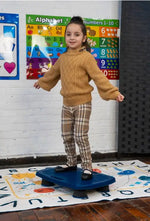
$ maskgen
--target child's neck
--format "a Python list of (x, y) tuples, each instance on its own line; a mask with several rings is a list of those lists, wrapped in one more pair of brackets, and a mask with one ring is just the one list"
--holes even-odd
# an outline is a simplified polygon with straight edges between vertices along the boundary
[(76, 48), (72, 49), (73, 48), (69, 48), (67, 49), (71, 52), (76, 52), (83, 51), (85, 48), (85, 46), (81, 46), (80, 48)]

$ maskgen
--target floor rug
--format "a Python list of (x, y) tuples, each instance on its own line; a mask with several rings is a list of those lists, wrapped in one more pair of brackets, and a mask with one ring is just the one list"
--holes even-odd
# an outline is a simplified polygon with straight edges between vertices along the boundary
[(142, 162), (138, 160), (130, 161), (119, 161), (105, 162), (93, 163), (93, 169), (98, 172), (113, 176), (114, 176), (117, 181), (109, 186), (109, 192), (102, 192), (95, 190), (89, 190), (87, 193), (89, 199), (81, 199), (73, 197), (73, 190), (57, 185), (47, 187), (41, 186), (41, 178), (36, 176), (37, 171), (46, 168), (44, 167), (38, 167), (18, 168), (4, 169), (0, 170), (0, 212), (5, 212), (16, 211), (39, 208), (48, 207), (61, 206), (85, 203), (92, 202), (96, 202), (104, 200), (125, 199), (129, 198), (146, 197), (150, 197), (150, 165)]

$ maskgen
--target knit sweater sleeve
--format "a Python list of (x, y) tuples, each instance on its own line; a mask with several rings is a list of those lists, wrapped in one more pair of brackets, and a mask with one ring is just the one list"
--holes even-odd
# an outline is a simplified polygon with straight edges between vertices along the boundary
[(50, 91), (57, 83), (60, 79), (60, 57), (55, 63), (44, 75), (44, 76), (39, 79), (38, 82), (41, 88), (45, 90)]
[(88, 73), (91, 79), (93, 80), (97, 87), (99, 93), (101, 97), (105, 100), (115, 100), (119, 94), (119, 91), (117, 87), (113, 86), (104, 74), (99, 68), (94, 57), (89, 53), (87, 56), (86, 62), (85, 67), (86, 65), (86, 70)]

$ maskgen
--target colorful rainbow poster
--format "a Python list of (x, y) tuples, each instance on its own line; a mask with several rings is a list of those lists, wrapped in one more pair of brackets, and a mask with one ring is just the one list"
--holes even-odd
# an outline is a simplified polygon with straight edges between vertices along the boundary
[(18, 80), (19, 78), (19, 15), (17, 14), (12, 14), (0, 13), (0, 80)]
[[(27, 79), (37, 79), (43, 76), (46, 70), (47, 70), (54, 64), (61, 54), (66, 51), (65, 38), (64, 39), (65, 28), (69, 21), (70, 21), (71, 17), (48, 16), (36, 15), (26, 15), (26, 54), (27, 62), (26, 60), (27, 67), (26, 71)], [(95, 58), (99, 67), (104, 73), (108, 79), (119, 79), (119, 39), (117, 35), (119, 27), (119, 20), (100, 20), (84, 18), (84, 22), (87, 28), (87, 34), (88, 42), (91, 47), (91, 53)]]

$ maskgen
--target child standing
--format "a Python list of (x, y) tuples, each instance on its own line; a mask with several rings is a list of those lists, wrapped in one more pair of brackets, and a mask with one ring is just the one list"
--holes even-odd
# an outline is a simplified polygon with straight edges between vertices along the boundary
[(116, 100), (119, 102), (123, 101), (124, 97), (118, 90), (118, 88), (113, 86), (101, 71), (97, 65), (96, 61), (90, 52), (90, 48), (87, 42), (86, 28), (81, 17), (75, 15), (66, 27), (65, 34), (65, 38), (67, 47), (67, 51), (61, 55), (54, 65), (45, 74), (45, 75), (36, 82), (35, 81), (34, 87), (38, 89), (41, 87), (45, 90), (49, 91), (56, 85), (59, 80), (61, 80), (61, 90), (60, 92), (63, 97), (63, 101), (62, 114), (61, 118), (62, 120), (61, 126), (62, 130), (62, 136), (65, 147), (65, 151), (67, 155), (67, 161), (66, 165), (56, 167), (55, 170), (56, 172), (60, 172), (77, 169), (77, 159), (75, 143), (78, 145), (81, 159), (81, 166), (83, 170), (81, 177), (84, 180), (88, 180), (92, 178), (92, 160), (90, 146), (88, 138), (89, 125), (89, 121), (91, 113), (91, 99), (92, 101), (91, 92), (93, 91), (93, 87), (88, 83), (92, 80), (94, 81), (97, 87), (99, 93), (102, 98), (106, 100)]

